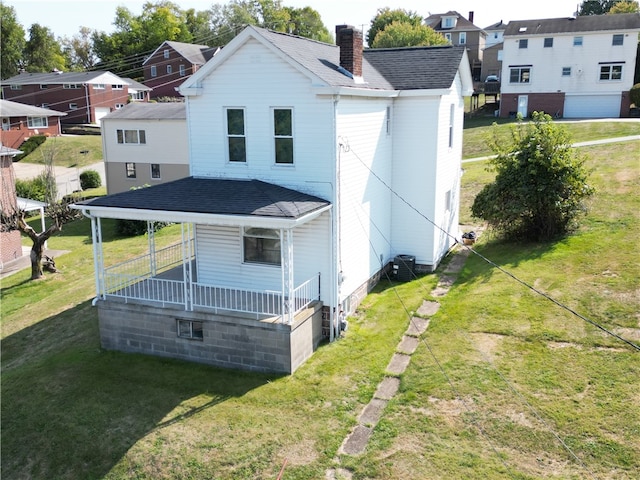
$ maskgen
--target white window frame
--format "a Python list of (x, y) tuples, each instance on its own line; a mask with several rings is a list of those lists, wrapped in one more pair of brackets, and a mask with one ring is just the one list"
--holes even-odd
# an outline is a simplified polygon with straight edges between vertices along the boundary
[(583, 42), (584, 40), (583, 36), (577, 36), (573, 37), (573, 45), (574, 47), (583, 46)]
[(40, 84), (40, 89), (48, 89), (49, 85), (47, 84)]
[(446, 40), (450, 43), (452, 43), (452, 36), (450, 32), (446, 32), (443, 34)]
[(94, 90), (104, 90), (106, 87), (106, 85), (104, 84), (94, 84), (93, 86)]
[(166, 73), (168, 74), (172, 74), (173, 72), (172, 67), (173, 66), (169, 64), (167, 65), (166, 66)]
[(461, 45), (465, 45), (466, 43), (466, 32), (460, 32), (459, 35), (459, 44)]
[(200, 321), (183, 319), (176, 319), (176, 331), (178, 338), (195, 341), (204, 341), (204, 322)]
[(163, 53), (163, 57), (166, 59), (169, 59), (170, 58), (170, 54), (169, 49), (164, 49)]
[(47, 128), (48, 126), (48, 118), (43, 116), (44, 117), (27, 117), (27, 124), (28, 128), (32, 129), (39, 128)]
[(146, 131), (141, 129), (142, 130), (132, 129), (116, 129), (116, 140), (118, 144), (135, 145), (146, 145)]
[[(226, 145), (226, 150), (227, 162), (235, 164), (247, 164), (247, 132), (246, 109), (243, 107), (224, 107), (224, 117)], [(228, 120), (230, 111), (235, 111), (238, 110), (242, 112), (242, 133), (230, 133), (229, 128), (230, 126)], [(244, 159), (231, 159), (231, 139), (239, 139), (239, 138), (243, 139), (244, 149)]]
[[(519, 65), (514, 66), (509, 66), (509, 84), (527, 84), (531, 83), (531, 77), (532, 65)], [(518, 72), (518, 81), (513, 81), (513, 77), (514, 77), (513, 73), (516, 69)], [(522, 80), (525, 78), (524, 72), (527, 72), (526, 80)]]
[[(248, 264), (254, 264), (280, 268), (282, 260), (280, 231), (275, 229), (243, 227), (242, 231), (243, 241), (242, 239), (243, 251), (243, 263)], [(265, 241), (269, 241), (269, 251), (274, 252), (278, 252), (274, 255), (276, 259), (268, 259), (264, 257), (248, 259), (247, 254), (248, 247), (254, 247), (248, 243), (255, 242), (255, 250), (261, 249), (265, 251), (264, 245)]]
[(114, 84), (116, 85), (112, 85), (112, 90), (123, 90), (124, 88), (125, 87), (121, 84)]
[(10, 86), (10, 90), (22, 90), (22, 85), (18, 84), (11, 84)]
[(78, 108), (78, 104), (76, 103), (69, 103), (69, 110), (77, 110)]
[(80, 89), (81, 87), (81, 85), (76, 83), (66, 83), (68, 84), (63, 84), (63, 89)]
[(136, 164), (135, 162), (125, 162), (125, 175), (127, 179), (137, 179)]
[[(272, 107), (272, 116), (271, 114), (272, 122), (273, 141), (274, 163), (278, 165), (290, 166), (295, 164), (295, 143), (294, 139), (295, 135), (294, 128), (294, 109), (291, 107)], [(290, 133), (283, 133), (277, 134), (276, 129), (276, 111), (290, 111), (290, 126), (291, 128)], [(291, 144), (291, 161), (289, 162), (278, 161), (277, 152), (277, 145), (280, 140), (290, 140)]]
[[(606, 82), (615, 82), (622, 81), (624, 72), (623, 68), (625, 64), (620, 62), (618, 63), (612, 63), (600, 64), (599, 81)], [(603, 74), (606, 75), (607, 78), (603, 78)]]
[(151, 65), (150, 68), (150, 73), (151, 77), (157, 77), (157, 69), (156, 65)]
[(519, 39), (518, 42), (518, 48), (521, 49), (527, 49), (528, 47), (528, 38), (524, 38), (526, 39)]
[(123, 108), (124, 108), (125, 104), (121, 103), (116, 103), (115, 105), (115, 109), (117, 110)]
[(455, 25), (455, 18), (453, 17), (443, 17), (442, 20), (442, 28), (453, 28)]
[(181, 64), (180, 66), (179, 64), (179, 72), (180, 76), (185, 76), (186, 74), (186, 69), (185, 65)]
[(448, 146), (450, 149), (453, 148), (454, 144), (454, 126), (455, 108), (455, 104), (452, 103), (450, 106), (449, 127), (449, 131)]
[(623, 46), (624, 44), (624, 34), (613, 34), (612, 39), (612, 46)]

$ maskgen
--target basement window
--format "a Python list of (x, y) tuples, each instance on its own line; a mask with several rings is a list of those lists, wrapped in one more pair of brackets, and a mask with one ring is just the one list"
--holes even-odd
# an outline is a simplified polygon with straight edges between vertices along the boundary
[(203, 341), (203, 321), (197, 321), (185, 320), (177, 319), (177, 333), (178, 337), (187, 339)]

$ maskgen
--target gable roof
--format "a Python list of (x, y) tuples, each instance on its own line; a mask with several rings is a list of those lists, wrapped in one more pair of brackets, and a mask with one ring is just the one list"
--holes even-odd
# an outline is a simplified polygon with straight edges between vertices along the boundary
[(640, 30), (640, 14), (636, 13), (624, 14), (598, 15), (544, 19), (510, 21), (504, 33), (505, 36), (523, 36), (559, 33), (583, 33), (603, 31), (619, 31)]
[(67, 84), (71, 83), (78, 84), (128, 84), (124, 79), (108, 71), (86, 71), (82, 72), (58, 72), (36, 73), (23, 73), (1, 81), (2, 85), (17, 84), (25, 85), (38, 84)]
[(186, 120), (186, 105), (182, 102), (160, 103), (134, 102), (126, 105), (122, 108), (115, 110), (102, 118), (105, 119), (118, 119), (141, 120)]
[[(478, 31), (482, 30), (462, 15), (456, 11), (450, 11), (446, 13), (436, 14), (431, 14), (425, 20), (425, 24), (437, 31), (445, 30), (448, 31)], [(453, 16), (457, 18), (456, 25), (452, 28), (446, 28), (442, 26), (442, 18)]]
[(166, 40), (143, 62), (143, 65), (147, 63), (152, 57), (166, 45), (175, 51), (186, 60), (193, 65), (203, 65), (217, 53), (220, 49), (220, 47), (210, 47), (207, 45), (193, 44)]
[(176, 215), (187, 213), (210, 215), (253, 217), (267, 217), (277, 219), (296, 220), (314, 212), (321, 211), (329, 207), (330, 202), (317, 197), (273, 184), (257, 180), (243, 180), (187, 177), (175, 181), (101, 197), (77, 204), (77, 208), (87, 208), (92, 211), (101, 207), (112, 209), (125, 209), (139, 211), (171, 212)]
[(466, 55), (465, 47), (444, 46), (432, 47), (413, 47), (386, 49), (365, 49), (363, 53), (362, 76), (363, 82), (355, 79), (344, 71), (340, 66), (340, 47), (294, 35), (268, 30), (253, 26), (249, 26), (229, 43), (220, 53), (183, 83), (180, 89), (182, 94), (188, 94), (189, 88), (197, 86), (198, 82), (209, 74), (250, 39), (255, 39), (300, 71), (312, 78), (316, 84), (329, 87), (349, 87), (371, 90), (410, 90), (451, 88), (459, 68), (468, 68), (468, 62), (461, 62)]
[(141, 91), (148, 91), (152, 90), (152, 88), (145, 85), (130, 78), (127, 77), (122, 79), (128, 83), (129, 86), (128, 89), (130, 92)]
[(26, 116), (48, 117), (57, 116), (59, 117), (68, 115), (67, 113), (20, 103), (12, 101), (0, 99), (0, 116), (5, 117), (19, 117)]

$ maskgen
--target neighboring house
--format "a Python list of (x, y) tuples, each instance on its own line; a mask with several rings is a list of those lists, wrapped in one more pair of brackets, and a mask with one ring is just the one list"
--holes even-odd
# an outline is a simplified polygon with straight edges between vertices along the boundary
[(489, 76), (495, 76), (500, 79), (502, 68), (503, 42), (504, 34), (507, 24), (500, 21), (485, 28), (486, 36), (486, 40), (485, 47), (483, 51), (481, 73), (481, 79), (484, 83)]
[(30, 137), (35, 135), (56, 136), (61, 134), (60, 118), (67, 114), (50, 109), (42, 108), (17, 102), (5, 100), (0, 100), (0, 112), (1, 122), (0, 145), (15, 149), (20, 147), (20, 145)]
[(66, 73), (57, 71), (50, 73), (23, 73), (1, 81), (3, 98), (31, 105), (63, 112), (67, 114), (64, 120), (64, 124), (98, 124), (100, 119), (112, 111), (122, 107), (128, 102), (129, 96), (128, 85), (125, 80), (112, 73), (105, 71), (73, 72)]
[(150, 93), (152, 90), (152, 88), (145, 85), (134, 80), (130, 78), (124, 78), (124, 79), (128, 85), (129, 99), (130, 102), (148, 102), (150, 99)]
[(501, 95), (500, 116), (505, 117), (521, 113), (525, 118), (535, 111), (543, 111), (557, 117), (578, 118), (629, 117), (630, 102), (629, 91), (633, 85), (640, 28), (640, 13), (531, 20), (510, 21), (504, 35), (503, 60), (501, 79)]
[[(17, 211), (18, 207), (15, 184), (15, 175), (13, 167), (13, 157), (23, 152), (0, 144), (0, 211), (4, 214), (11, 214)], [(0, 265), (3, 265), (22, 256), (21, 235), (19, 230), (7, 231), (0, 229)]]
[(218, 52), (221, 48), (171, 41), (165, 41), (143, 62), (144, 74), (144, 84), (153, 89), (152, 98), (181, 96), (177, 90), (180, 85)]
[(433, 14), (425, 19), (425, 24), (442, 34), (450, 43), (456, 46), (464, 46), (467, 50), (468, 57), (473, 79), (475, 81), (481, 81), (481, 70), (486, 39), (486, 32), (473, 24), (474, 16), (474, 11), (469, 12), (469, 19), (464, 18), (462, 15), (455, 11), (451, 11), (441, 14)]
[[(336, 27), (337, 46), (249, 26), (179, 88), (186, 99), (191, 176), (181, 180), (94, 199), (74, 206), (92, 219), (101, 341), (104, 348), (174, 357), (232, 368), (292, 373), (311, 355), (323, 338), (333, 340), (339, 333), (342, 316), (352, 313), (380, 276), (396, 263), (403, 272), (432, 271), (459, 237), (459, 212), (464, 97), (474, 91), (465, 49), (453, 46), (376, 49), (363, 51), (363, 34), (352, 26)], [(101, 221), (112, 218), (181, 223), (184, 240), (171, 248), (156, 249), (152, 227), (148, 230), (149, 254), (117, 265), (101, 240)]]
[(176, 180), (189, 175), (189, 160), (187, 136), (186, 107), (183, 102), (177, 103), (132, 103), (102, 118), (102, 136), (107, 192), (111, 194), (129, 190), (133, 187), (156, 184)]

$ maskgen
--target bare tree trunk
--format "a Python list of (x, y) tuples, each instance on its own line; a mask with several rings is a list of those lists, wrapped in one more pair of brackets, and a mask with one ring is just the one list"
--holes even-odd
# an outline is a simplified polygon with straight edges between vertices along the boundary
[(31, 266), (31, 279), (35, 280), (39, 279), (43, 277), (42, 260), (43, 253), (45, 240), (41, 240), (38, 235), (38, 237), (34, 238), (32, 236), (33, 244), (30, 254)]

